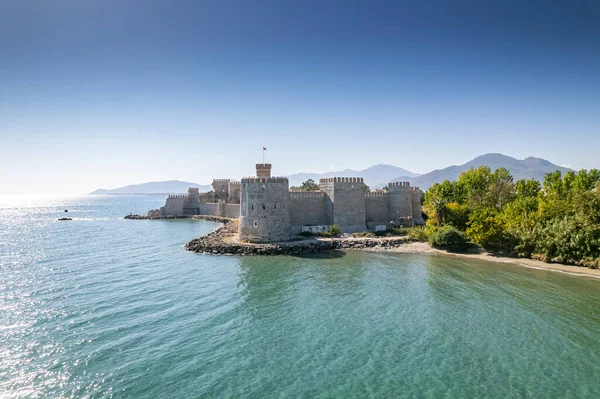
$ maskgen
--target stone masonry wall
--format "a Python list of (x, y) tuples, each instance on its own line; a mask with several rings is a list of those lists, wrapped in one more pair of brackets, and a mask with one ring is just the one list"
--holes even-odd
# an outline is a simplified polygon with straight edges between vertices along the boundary
[(388, 197), (387, 193), (379, 192), (365, 193), (365, 215), (367, 228), (373, 229), (378, 225), (386, 225), (390, 222), (388, 204)]
[(319, 183), (320, 191), (325, 192), (325, 212), (327, 220), (327, 224), (332, 226), (333, 222), (334, 204), (333, 206), (334, 198), (334, 178), (321, 178)]
[(301, 231), (301, 227), (305, 225), (327, 225), (328, 223), (325, 200), (326, 198), (326, 193), (318, 191), (308, 192), (298, 191), (298, 192), (289, 192), (290, 198), (289, 202), (290, 214), (290, 221), (292, 228), (292, 233), (297, 234)]
[(414, 224), (419, 225), (423, 225), (425, 224), (424, 220), (422, 216), (421, 197), (420, 191), (418, 187), (411, 187), (412, 216)]
[(412, 215), (413, 217), (412, 207), (411, 188), (409, 182), (393, 182), (388, 184), (389, 212), (390, 221), (394, 221), (398, 225), (412, 225)]
[(218, 203), (205, 203), (201, 204), (201, 214), (206, 215), (215, 216), (219, 216), (218, 207)]
[(333, 182), (334, 186), (333, 203), (333, 223), (339, 225), (342, 233), (352, 233), (366, 230), (365, 205), (365, 198), (364, 183), (362, 178), (344, 177), (335, 177)]
[(166, 216), (179, 216), (183, 215), (184, 204), (186, 200), (187, 196), (185, 195), (170, 195), (167, 199), (164, 207), (163, 208), (163, 214)]
[(251, 177), (242, 179), (239, 230), (239, 239), (254, 242), (264, 242), (285, 241), (289, 240), (291, 227), (290, 220), (289, 197), (289, 179), (276, 177), (264, 178)]
[(227, 202), (231, 204), (239, 204), (240, 202), (240, 195), (241, 183), (239, 182), (230, 181), (228, 184), (228, 195)]
[(222, 200), (226, 200), (228, 197), (228, 189), (230, 180), (228, 179), (213, 179), (212, 185), (214, 193), (215, 199), (217, 200), (221, 199)]
[(229, 218), (239, 218), (240, 214), (240, 204), (226, 204), (225, 207), (225, 211), (223, 215), (219, 215), (219, 216), (223, 216)]

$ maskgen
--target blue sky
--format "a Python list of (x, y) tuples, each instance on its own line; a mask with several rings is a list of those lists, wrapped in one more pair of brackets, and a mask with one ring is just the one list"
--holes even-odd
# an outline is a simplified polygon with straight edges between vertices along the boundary
[(88, 1), (22, 1), (0, 3), (0, 194), (72, 194), (148, 181), (179, 179), (207, 184), (213, 177), (239, 177), (253, 173), (253, 163), (260, 161), (262, 145), (268, 147), (267, 158), (277, 175), (366, 167), (383, 162), (421, 173), (465, 161), (487, 152), (499, 152), (516, 157), (537, 156), (578, 169), (600, 167), (600, 4), (594, 1), (359, 1)]

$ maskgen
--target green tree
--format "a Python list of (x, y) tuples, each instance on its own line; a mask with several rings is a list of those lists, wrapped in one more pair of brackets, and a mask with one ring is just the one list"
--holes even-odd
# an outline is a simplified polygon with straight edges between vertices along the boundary
[(472, 241), (486, 249), (509, 249), (509, 237), (503, 220), (496, 210), (492, 209), (481, 209), (470, 214), (469, 226), (466, 230), (466, 234)]
[(515, 189), (515, 193), (517, 197), (537, 197), (541, 190), (541, 184), (537, 180), (533, 179), (526, 180), (522, 179), (516, 182)]
[(315, 191), (319, 190), (319, 185), (315, 183), (313, 179), (309, 179), (305, 181), (304, 181), (300, 187), (301, 190), (308, 191)]

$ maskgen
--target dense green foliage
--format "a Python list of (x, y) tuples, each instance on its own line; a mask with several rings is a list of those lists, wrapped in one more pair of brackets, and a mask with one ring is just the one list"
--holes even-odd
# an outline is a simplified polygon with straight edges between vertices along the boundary
[(311, 191), (315, 191), (319, 190), (319, 186), (313, 179), (309, 179), (305, 181), (304, 181), (301, 186), (293, 186), (289, 189), (296, 190)]
[(547, 175), (542, 185), (533, 179), (514, 182), (508, 170), (501, 168), (492, 172), (488, 167), (483, 166), (462, 173), (456, 182), (435, 183), (425, 194), (424, 209), (428, 216), (430, 243), (442, 239), (440, 231), (448, 226), (465, 233), (467, 238), (483, 248), (519, 256), (539, 258), (544, 260), (598, 267), (600, 263), (600, 170), (583, 170), (577, 173), (569, 172), (563, 175), (558, 171)]
[(465, 251), (469, 246), (469, 242), (464, 232), (461, 231), (451, 225), (446, 225), (441, 227), (431, 228), (429, 236), (429, 242), (431, 246), (446, 249), (453, 251)]

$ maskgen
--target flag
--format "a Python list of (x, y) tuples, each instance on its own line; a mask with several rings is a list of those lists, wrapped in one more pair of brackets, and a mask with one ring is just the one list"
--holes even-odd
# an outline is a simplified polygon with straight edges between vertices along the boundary
[(266, 151), (268, 149), (265, 147), (263, 147), (263, 151)]

